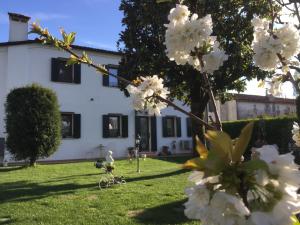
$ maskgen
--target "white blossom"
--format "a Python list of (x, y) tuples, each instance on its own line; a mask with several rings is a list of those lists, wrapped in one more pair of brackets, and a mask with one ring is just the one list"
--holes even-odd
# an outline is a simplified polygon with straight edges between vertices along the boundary
[(189, 11), (187, 6), (182, 5), (178, 4), (176, 4), (176, 8), (171, 9), (170, 13), (168, 17), (168, 20), (171, 22), (183, 23), (187, 21), (189, 19), (190, 11)]
[(163, 79), (157, 77), (159, 76), (155, 75), (153, 76), (141, 77), (142, 83), (137, 87), (132, 86), (134, 85), (128, 85), (127, 88), (126, 88), (131, 95), (133, 99), (133, 105), (135, 110), (148, 110), (149, 115), (160, 115), (161, 110), (167, 107), (167, 103), (159, 101), (155, 96), (159, 96), (163, 98), (167, 98), (169, 93), (169, 91), (164, 87), (163, 83)]
[(206, 212), (209, 201), (210, 196), (209, 191), (206, 187), (205, 185), (196, 185), (196, 186), (189, 188), (186, 189), (186, 194), (189, 198), (187, 202), (184, 204), (185, 208), (184, 212), (187, 217), (191, 219), (196, 219), (201, 220), (204, 216)]
[(224, 192), (219, 191), (214, 194), (212, 198), (204, 216), (201, 221), (203, 225), (241, 225), (246, 224), (246, 216), (250, 214), (250, 210), (246, 207), (241, 199), (233, 195), (228, 194)]
[(252, 212), (251, 214), (250, 221), (256, 225), (260, 225), (264, 220), (263, 224), (270, 225), (275, 225), (292, 224), (290, 216), (300, 212), (300, 202), (299, 196), (297, 192), (300, 184), (300, 175), (299, 166), (294, 163), (294, 156), (290, 153), (280, 155), (276, 149), (276, 148), (267, 145), (255, 150), (259, 153), (259, 158), (264, 161), (268, 163), (270, 173), (276, 176), (278, 178), (275, 180), (271, 180), (272, 184), (279, 190), (280, 190), (283, 196), (282, 196), (281, 200), (276, 203), (271, 212)]
[(272, 94), (274, 96), (280, 96), (282, 92), (282, 84), (283, 84), (281, 79), (278, 79), (278, 77), (274, 77), (274, 79), (273, 77), (270, 83), (270, 87), (269, 90), (270, 94)]
[(300, 37), (299, 32), (294, 26), (290, 24), (286, 24), (280, 27), (272, 29), (274, 30), (270, 32), (269, 27), (270, 21), (256, 17), (252, 18), (252, 24), (254, 28), (254, 39), (252, 43), (254, 54), (254, 63), (259, 67), (264, 70), (269, 71), (275, 70), (280, 62), (279, 56), (283, 58), (286, 62), (292, 57), (298, 54), (300, 50)]
[(211, 52), (203, 56), (204, 66), (202, 69), (203, 71), (208, 73), (211, 74), (224, 64), (222, 63), (228, 59), (228, 57), (225, 53), (225, 51), (220, 49), (217, 47), (215, 47)]
[[(210, 14), (202, 18), (198, 18), (197, 13), (190, 16), (190, 12), (186, 6), (180, 5), (176, 5), (176, 8), (172, 8), (168, 17), (170, 23), (165, 25), (167, 28), (165, 36), (166, 54), (171, 61), (175, 61), (179, 65), (189, 64), (198, 70), (203, 72), (212, 73), (219, 68), (228, 57), (223, 50), (222, 51), (216, 43), (216, 37), (210, 35), (213, 33), (213, 26), (212, 19)], [(214, 46), (212, 50), (204, 53), (203, 59), (204, 67), (202, 68), (200, 61), (197, 55), (193, 54), (204, 46)]]

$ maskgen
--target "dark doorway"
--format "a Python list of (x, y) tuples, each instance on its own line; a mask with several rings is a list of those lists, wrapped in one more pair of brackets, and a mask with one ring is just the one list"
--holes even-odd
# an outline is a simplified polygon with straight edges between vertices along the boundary
[(147, 151), (151, 152), (152, 151), (156, 151), (157, 149), (156, 143), (157, 139), (156, 132), (156, 119), (155, 117), (141, 116), (136, 116), (136, 139), (139, 135), (141, 139), (140, 142), (140, 151)]

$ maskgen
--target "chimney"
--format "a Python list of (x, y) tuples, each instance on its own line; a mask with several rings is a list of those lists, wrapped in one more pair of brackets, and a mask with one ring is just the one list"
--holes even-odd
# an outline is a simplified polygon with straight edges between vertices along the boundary
[(19, 14), (13, 13), (8, 13), (9, 17), (9, 42), (22, 41), (28, 40), (28, 22), (30, 19), (30, 17)]

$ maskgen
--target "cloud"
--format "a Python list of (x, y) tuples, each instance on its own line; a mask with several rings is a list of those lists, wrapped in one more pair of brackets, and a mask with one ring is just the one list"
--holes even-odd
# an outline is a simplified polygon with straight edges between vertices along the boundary
[(95, 41), (87, 40), (83, 40), (85, 41), (80, 41), (83, 45), (87, 46), (92, 47), (103, 49), (110, 50), (116, 50), (116, 46), (109, 44), (99, 42)]

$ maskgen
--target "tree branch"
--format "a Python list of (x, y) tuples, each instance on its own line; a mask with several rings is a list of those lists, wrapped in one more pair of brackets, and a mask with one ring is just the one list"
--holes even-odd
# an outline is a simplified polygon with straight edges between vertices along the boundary
[[(112, 74), (110, 73), (106, 70), (104, 71), (103, 67), (100, 66), (95, 64), (89, 59), (89, 60), (83, 60), (84, 52), (81, 56), (75, 53), (72, 49), (71, 45), (67, 45), (62, 41), (51, 36), (47, 30), (45, 28), (44, 30), (39, 27), (33, 27), (32, 31), (30, 32), (38, 34), (42, 43), (48, 44), (52, 45), (61, 50), (63, 50), (67, 52), (72, 56), (76, 58), (80, 63), (85, 64), (94, 68), (103, 75), (108, 75), (114, 77), (127, 85), (130, 85), (137, 86), (136, 84), (118, 75)], [(152, 96), (172, 107), (176, 110), (179, 111), (193, 119), (200, 124), (205, 126), (208, 129), (214, 130), (217, 129), (213, 126), (207, 123), (200, 118), (190, 112), (188, 112), (171, 101), (160, 96), (155, 94)], [(40, 29), (39, 31), (33, 29)]]

